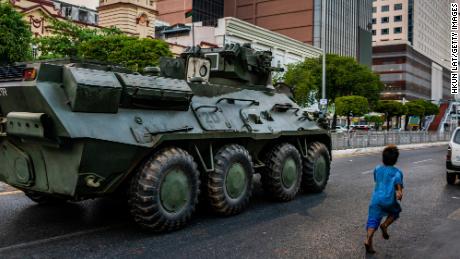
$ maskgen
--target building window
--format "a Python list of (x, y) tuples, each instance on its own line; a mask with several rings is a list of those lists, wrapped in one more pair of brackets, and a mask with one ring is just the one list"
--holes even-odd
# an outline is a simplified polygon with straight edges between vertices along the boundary
[(394, 16), (394, 22), (401, 22), (402, 20), (402, 15), (397, 15), (399, 16)]
[(385, 5), (381, 7), (381, 11), (384, 12), (388, 12), (389, 10), (389, 5)]
[(389, 23), (389, 17), (382, 17), (381, 20), (382, 25), (384, 23)]
[(394, 33), (397, 34), (403, 33), (402, 32), (402, 27), (395, 27), (394, 29)]
[(389, 29), (382, 29), (381, 31), (381, 35), (388, 35), (389, 33)]
[(377, 30), (372, 30), (372, 35), (376, 36), (375, 35), (377, 34), (376, 31)]
[(372, 20), (372, 24), (376, 24), (377, 22), (376, 23), (376, 18), (373, 18)]
[(402, 5), (400, 2), (399, 4), (395, 4), (394, 6), (394, 10), (402, 10)]
[(70, 18), (72, 14), (72, 8), (70, 7), (64, 7), (64, 10), (65, 18)]
[(377, 8), (375, 7), (373, 7), (372, 10), (373, 13), (376, 13), (377, 12)]

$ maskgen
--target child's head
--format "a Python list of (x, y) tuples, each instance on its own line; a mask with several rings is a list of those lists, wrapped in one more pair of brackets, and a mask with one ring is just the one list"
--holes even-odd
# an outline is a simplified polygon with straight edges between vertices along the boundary
[(398, 159), (399, 155), (399, 151), (396, 145), (389, 145), (385, 147), (382, 154), (382, 158), (383, 164), (387, 166), (391, 166), (395, 165)]

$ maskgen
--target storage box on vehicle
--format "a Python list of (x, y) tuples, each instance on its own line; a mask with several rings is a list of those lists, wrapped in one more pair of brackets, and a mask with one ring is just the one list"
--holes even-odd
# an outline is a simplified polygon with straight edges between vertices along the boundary
[(96, 70), (66, 66), (63, 70), (63, 83), (66, 94), (73, 112), (109, 113), (117, 113), (121, 97), (122, 87), (120, 83), (113, 72)]

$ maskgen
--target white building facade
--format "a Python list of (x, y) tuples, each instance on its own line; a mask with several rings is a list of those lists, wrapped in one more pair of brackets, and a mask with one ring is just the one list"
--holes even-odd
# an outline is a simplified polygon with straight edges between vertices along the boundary
[(184, 46), (201, 45), (208, 45), (222, 46), (226, 44), (239, 43), (239, 44), (250, 43), (254, 49), (262, 51), (272, 51), (273, 55), (272, 66), (285, 68), (289, 64), (300, 62), (309, 57), (319, 57), (323, 50), (293, 39), (281, 34), (268, 30), (252, 24), (233, 17), (219, 18), (217, 27), (208, 26), (204, 26), (200, 23), (194, 23), (195, 39), (195, 43), (191, 42), (193, 38), (191, 25), (187, 25), (190, 29), (188, 33), (175, 34), (169, 35), (165, 32), (161, 37), (170, 44), (176, 44)]

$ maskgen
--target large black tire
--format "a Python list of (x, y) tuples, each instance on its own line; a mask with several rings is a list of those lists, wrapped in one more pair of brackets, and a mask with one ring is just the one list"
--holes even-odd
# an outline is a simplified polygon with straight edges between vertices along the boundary
[(161, 150), (154, 155), (144, 164), (133, 178), (130, 186), (129, 195), (129, 202), (131, 213), (136, 223), (145, 228), (158, 232), (172, 231), (184, 227), (190, 220), (198, 202), (200, 181), (196, 163), (194, 161), (192, 156), (182, 149), (172, 147)]
[(272, 148), (267, 154), (264, 160), (266, 166), (261, 175), (262, 176), (261, 180), (265, 191), (272, 199), (279, 201), (289, 201), (294, 199), (300, 188), (302, 177), (302, 161), (301, 156), (296, 148), (292, 145), (288, 143), (283, 143)]
[(457, 174), (453, 173), (446, 173), (446, 179), (448, 184), (450, 185), (454, 185), (455, 183), (457, 178)]
[(207, 185), (208, 198), (212, 209), (216, 214), (227, 216), (239, 213), (245, 209), (249, 203), (253, 188), (253, 184), (252, 180), (254, 171), (251, 157), (248, 151), (240, 145), (232, 144), (223, 147), (219, 150), (214, 159), (215, 165), (215, 170), (208, 174)]
[(314, 142), (309, 145), (307, 152), (307, 157), (303, 159), (303, 168), (302, 185), (302, 189), (307, 192), (313, 192), (315, 193), (322, 192), (326, 186), (329, 178), (330, 170), (330, 156), (329, 152), (327, 148), (323, 143), (318, 142)]
[(25, 195), (31, 200), (40, 205), (57, 205), (62, 204), (67, 202), (67, 200), (63, 198), (57, 197), (51, 195), (29, 190), (24, 190)]

